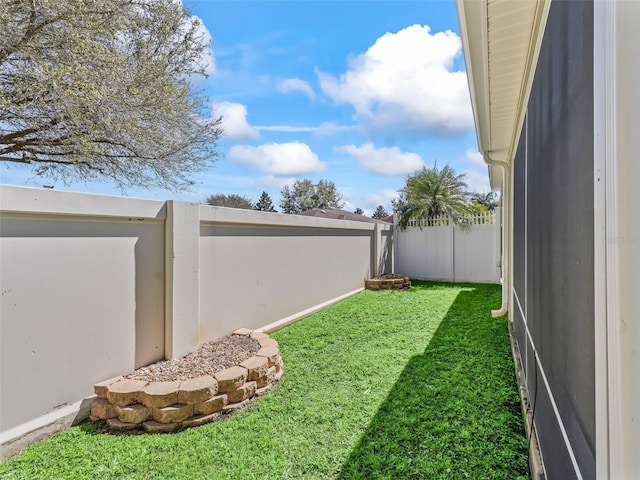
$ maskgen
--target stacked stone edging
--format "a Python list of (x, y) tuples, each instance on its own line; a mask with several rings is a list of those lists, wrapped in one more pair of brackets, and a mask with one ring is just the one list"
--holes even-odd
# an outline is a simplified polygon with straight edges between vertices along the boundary
[(365, 280), (365, 289), (372, 290), (387, 290), (391, 289), (398, 290), (407, 290), (411, 288), (411, 282), (409, 277), (407, 276), (389, 275), (391, 276), (383, 276), (371, 279)]
[(113, 430), (124, 431), (142, 428), (148, 432), (172, 432), (181, 428), (201, 425), (217, 419), (224, 413), (230, 412), (246, 406), (251, 399), (262, 395), (271, 389), (281, 379), (284, 372), (278, 343), (266, 334), (243, 328), (232, 333), (236, 335), (250, 336), (260, 343), (261, 349), (252, 356), (239, 364), (219, 372), (212, 376), (208, 375), (183, 381), (168, 381), (150, 382), (125, 378), (120, 376), (95, 384), (94, 389), (96, 396), (92, 402), (90, 419), (94, 421), (105, 420), (108, 427)]

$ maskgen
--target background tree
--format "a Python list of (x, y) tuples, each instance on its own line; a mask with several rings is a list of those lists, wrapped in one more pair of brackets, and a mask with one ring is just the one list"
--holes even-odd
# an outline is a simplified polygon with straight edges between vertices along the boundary
[(464, 224), (464, 216), (471, 213), (471, 206), (467, 200), (468, 196), (467, 185), (464, 181), (464, 174), (457, 174), (453, 168), (448, 165), (440, 169), (435, 165), (431, 168), (424, 167), (407, 177), (405, 187), (399, 191), (399, 197), (392, 202), (394, 209), (399, 216), (399, 226), (404, 229), (412, 219), (429, 219), (444, 214), (449, 215), (454, 224)]
[(360, 208), (359, 207), (353, 212), (360, 215), (364, 215), (364, 211)]
[(377, 219), (382, 219), (388, 216), (390, 216), (389, 215), (382, 205), (379, 205), (376, 209), (372, 215), (372, 218)]
[(310, 180), (306, 179), (304, 180), (296, 180), (291, 188), (286, 185), (281, 192), (280, 206), (283, 213), (289, 213), (296, 214), (313, 208), (330, 209), (340, 209), (345, 205), (342, 201), (342, 195), (338, 192), (334, 182), (326, 180), (320, 180), (316, 185)]
[(477, 205), (482, 207), (486, 211), (493, 212), (498, 205), (498, 197), (496, 192), (489, 192), (488, 194), (476, 193), (478, 192), (470, 194), (470, 198), (471, 202)]
[(230, 194), (228, 195), (224, 194), (219, 193), (208, 196), (206, 199), (207, 205), (226, 207), (244, 209), (252, 209), (253, 205), (251, 200), (247, 197), (236, 194)]
[(271, 198), (267, 192), (263, 191), (258, 201), (253, 207), (254, 210), (272, 212), (276, 212), (276, 210), (273, 206)]
[(140, 1), (136, 0), (3, 0), (0, 10), (0, 160), (32, 165), (35, 174), (66, 182), (72, 180), (107, 180), (122, 188), (134, 186), (176, 189), (192, 184), (190, 177), (217, 157), (216, 144), (222, 132), (219, 119), (211, 118), (207, 101), (192, 88), (189, 80), (195, 75), (205, 74), (206, 65), (203, 61), (209, 46), (199, 22), (188, 14), (180, 2), (169, 0)]
[(281, 192), (280, 207), (282, 212), (286, 214), (292, 214), (296, 213), (296, 207), (291, 188), (286, 184)]

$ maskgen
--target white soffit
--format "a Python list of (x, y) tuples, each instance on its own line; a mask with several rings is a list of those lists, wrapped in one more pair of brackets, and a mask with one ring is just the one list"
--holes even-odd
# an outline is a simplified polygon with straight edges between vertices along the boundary
[[(489, 153), (492, 160), (511, 162), (514, 154), (527, 103), (548, 12), (551, 0), (456, 0), (466, 66), (471, 96), (479, 148), (486, 158)], [(499, 170), (490, 168), (492, 187), (499, 185), (501, 179)]]

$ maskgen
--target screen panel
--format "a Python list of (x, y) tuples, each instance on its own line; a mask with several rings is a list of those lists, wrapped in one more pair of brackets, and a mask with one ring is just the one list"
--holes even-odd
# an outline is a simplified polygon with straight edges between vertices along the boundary
[[(528, 107), (527, 120), (526, 175), (526, 295), (527, 303), (526, 320), (541, 363), (550, 391), (539, 380), (537, 387), (537, 423), (543, 452), (555, 452), (545, 459), (545, 466), (550, 479), (566, 477), (564, 457), (557, 452), (568, 449), (557, 429), (564, 428), (583, 478), (595, 478), (594, 308), (593, 163), (593, 4), (589, 2), (552, 2)], [(543, 373), (532, 374), (530, 358), (528, 381), (530, 388), (535, 390), (533, 383)], [(558, 419), (551, 406), (552, 399), (560, 412)]]

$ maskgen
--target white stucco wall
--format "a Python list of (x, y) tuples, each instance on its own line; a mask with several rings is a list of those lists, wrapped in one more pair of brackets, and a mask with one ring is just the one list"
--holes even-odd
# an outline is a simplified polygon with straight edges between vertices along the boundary
[(372, 239), (375, 224), (202, 206), (201, 212), (200, 261), (200, 341), (207, 341), (229, 333), (239, 327), (258, 328), (300, 313), (312, 307), (361, 288), (372, 269)]
[(390, 269), (392, 226), (205, 206), (183, 202), (159, 202), (0, 185), (0, 431), (1, 456), (12, 453), (32, 441), (85, 417), (94, 384), (164, 358), (176, 358), (196, 349), (200, 344), (227, 334), (240, 327), (271, 330), (362, 289), (371, 272)]
[(0, 292), (0, 431), (3, 440), (31, 429), (39, 417), (73, 404), (93, 394), (92, 384), (163, 358), (164, 354), (164, 244), (163, 203), (86, 195), (2, 186), (0, 194)]

